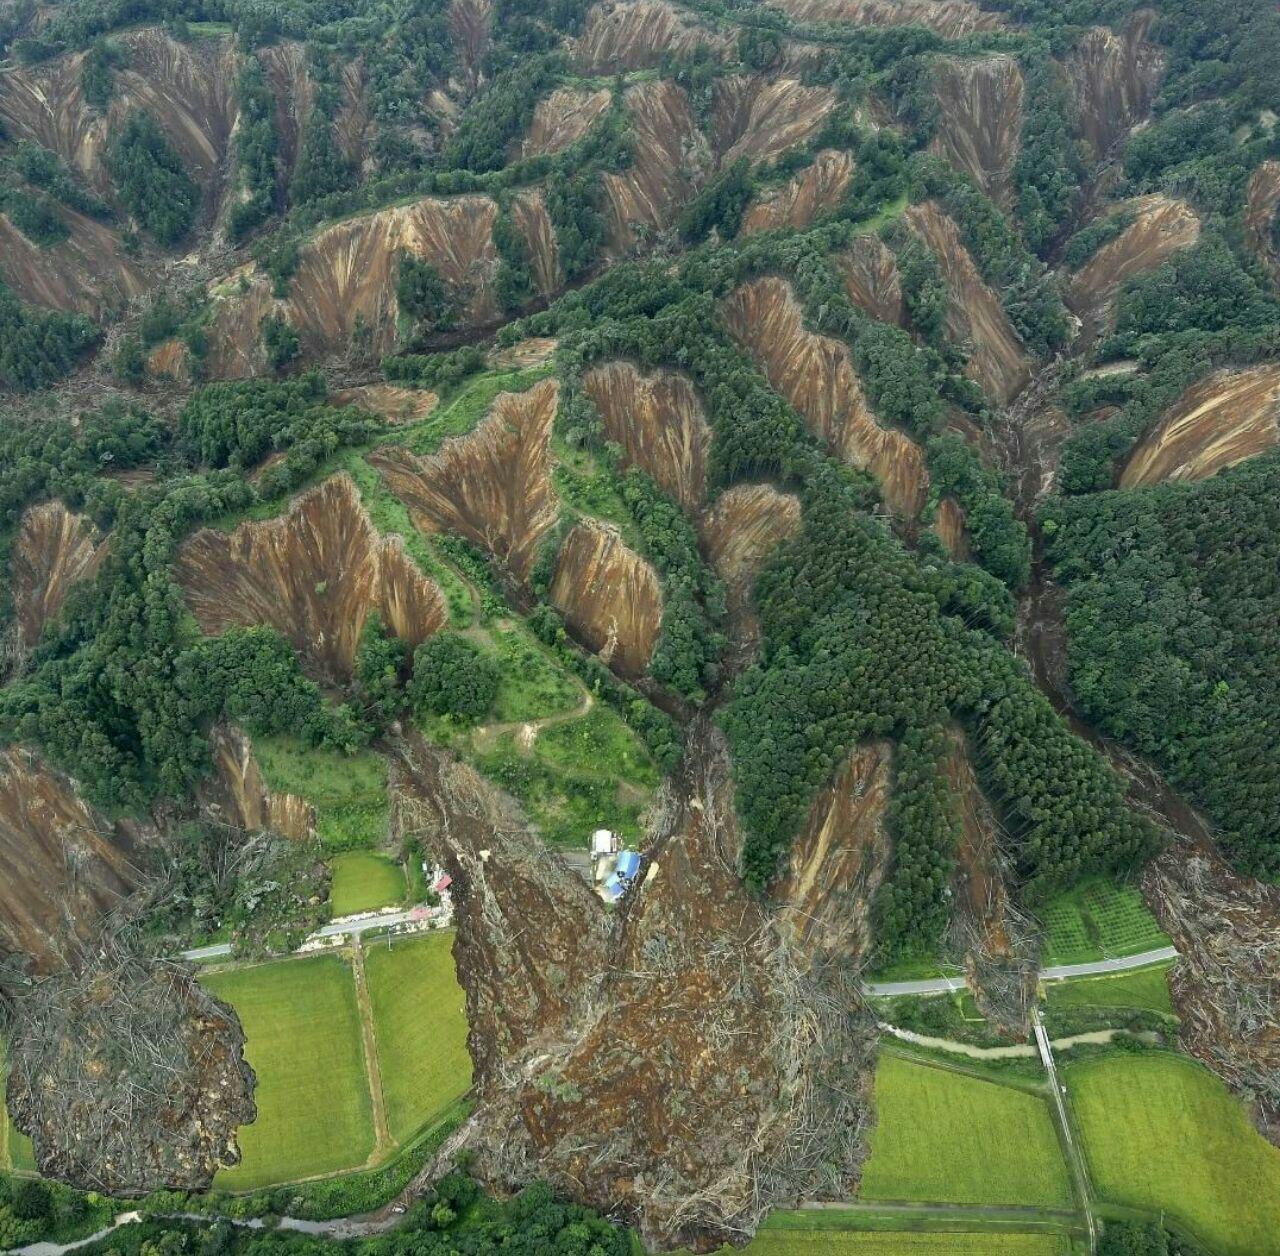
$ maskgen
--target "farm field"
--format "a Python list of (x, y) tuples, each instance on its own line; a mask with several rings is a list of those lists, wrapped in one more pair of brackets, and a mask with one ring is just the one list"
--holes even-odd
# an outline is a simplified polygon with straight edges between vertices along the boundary
[(206, 975), (201, 983), (233, 1006), (240, 1016), (247, 1036), (246, 1056), (258, 1075), (258, 1120), (240, 1130), (243, 1163), (218, 1175), (216, 1185), (227, 1190), (243, 1190), (361, 1166), (374, 1149), (371, 1104), (362, 1053), (359, 1015), (353, 976), (346, 959), (324, 954)]
[(1189, 1059), (1163, 1053), (1132, 1056), (1115, 1055), (1067, 1066), (1064, 1074), (1097, 1196), (1106, 1202), (1168, 1213), (1188, 1227), (1217, 1256), (1276, 1256), (1280, 1251), (1280, 1153), (1253, 1130), (1241, 1105), (1211, 1073)]
[(1097, 879), (1081, 885), (1049, 903), (1039, 914), (1047, 932), (1041, 960), (1043, 966), (1089, 962), (1105, 958), (1129, 956), (1169, 945), (1170, 941), (1146, 907), (1137, 889)]
[(467, 1026), (463, 993), (457, 981), (452, 953), (453, 933), (431, 933), (396, 941), (392, 946), (372, 944), (366, 953), (365, 966), (374, 1024), (388, 1130), (395, 1141), (403, 1142), (464, 1093), (471, 1083), (471, 1064), (466, 1048)]
[(1047, 1002), (1053, 1007), (1113, 1007), (1142, 1009), (1172, 1016), (1174, 1011), (1167, 978), (1169, 965), (1161, 965), (1112, 976), (1045, 983)]
[(404, 903), (407, 892), (406, 879), (401, 865), (389, 857), (370, 851), (349, 851), (330, 857), (329, 864), (332, 874), (330, 900), (333, 917), (342, 917)]
[(1070, 1184), (1046, 1100), (1038, 1095), (881, 1053), (876, 1080), (877, 1125), (870, 1138), (871, 1153), (864, 1170), (860, 1197), (867, 1201), (884, 1201), (1071, 1206)]
[[(1070, 1256), (1072, 1248), (1066, 1234), (1003, 1232), (996, 1230), (897, 1231), (856, 1230), (822, 1224), (824, 1213), (783, 1214), (771, 1217), (744, 1250), (750, 1256), (858, 1256)], [(814, 1225), (807, 1224), (810, 1218), (816, 1219)]]

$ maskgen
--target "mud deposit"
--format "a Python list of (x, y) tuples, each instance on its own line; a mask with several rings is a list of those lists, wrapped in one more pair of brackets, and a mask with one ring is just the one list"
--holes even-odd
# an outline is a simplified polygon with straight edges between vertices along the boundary
[(544, 849), (481, 778), (420, 741), (400, 744), (392, 774), (399, 833), (416, 835), (455, 878), (458, 932), (454, 951), (466, 997), (479, 1103), (471, 1139), (477, 1173), (502, 1190), (542, 1177), (575, 1198), (635, 1222), (650, 1244), (707, 1246), (751, 1234), (768, 1206), (802, 1197), (846, 1196), (857, 1181), (869, 1116), (875, 1030), (856, 992), (856, 969), (798, 947), (766, 907), (746, 891), (736, 873), (741, 839), (731, 801), (726, 751), (710, 725), (695, 723), (684, 766), (659, 797), (647, 847), (652, 872), (618, 911), (607, 911), (555, 852)]

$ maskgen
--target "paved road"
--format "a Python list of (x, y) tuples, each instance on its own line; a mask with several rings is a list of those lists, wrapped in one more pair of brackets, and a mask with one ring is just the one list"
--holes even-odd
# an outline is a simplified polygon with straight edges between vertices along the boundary
[[(1042, 981), (1055, 981), (1088, 976), (1114, 974), (1178, 958), (1176, 947), (1168, 946), (1132, 956), (1071, 965), (1050, 966), (1040, 971)], [(966, 989), (964, 976), (951, 976), (916, 981), (869, 983), (864, 987), (867, 994), (880, 997), (889, 996), (939, 994)]]
[[(412, 918), (413, 908), (390, 913), (375, 913), (342, 921), (332, 922), (323, 926), (310, 936), (308, 940), (320, 937), (331, 937), (339, 935), (358, 935), (375, 928), (391, 927), (408, 922)], [(218, 943), (181, 952), (181, 958), (195, 961), (230, 956), (232, 949), (230, 943)], [(443, 921), (437, 927), (445, 927), (449, 922)]]

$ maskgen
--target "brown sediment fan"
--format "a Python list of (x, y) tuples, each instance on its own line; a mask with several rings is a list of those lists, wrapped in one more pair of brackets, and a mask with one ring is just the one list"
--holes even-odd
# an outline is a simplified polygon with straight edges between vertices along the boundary
[(759, 232), (786, 228), (802, 229), (838, 206), (851, 180), (854, 168), (852, 155), (839, 150), (825, 149), (819, 152), (812, 163), (789, 180), (783, 187), (764, 194), (751, 205), (743, 216), (739, 234), (744, 236)]
[(400, 447), (383, 447), (370, 454), (368, 459), (391, 489), (406, 505), (417, 527), (427, 532), (449, 531), (485, 549), (520, 584), (528, 579), (542, 537), (558, 520), (559, 506), (552, 481), (551, 434), (558, 394), (556, 381), (546, 379), (524, 393), (499, 393), (485, 419), (468, 435), (448, 439), (436, 455), (422, 456)]
[(379, 537), (364, 510), (357, 487), (345, 473), (334, 476), (294, 501), (286, 514), (272, 521), (243, 523), (231, 534), (203, 528), (179, 548), (173, 572), (202, 631), (215, 635), (232, 626), (269, 625), (279, 630), (299, 653), (305, 670), (326, 682), (342, 684), (350, 679), (361, 632), (370, 613), (377, 609), (387, 629), (413, 647), (447, 623), (447, 608), (443, 595), (408, 556), (399, 537)]
[(940, 112), (938, 128), (931, 147), (962, 172), (969, 174), (982, 190), (1006, 212), (1010, 209), (1014, 193), (1013, 170), (1019, 153), (1023, 116), (1024, 80), (1016, 58), (1004, 54), (974, 58), (938, 58), (933, 65), (934, 89)]
[(886, 503), (903, 518), (916, 518), (925, 502), (929, 484), (922, 451), (906, 434), (879, 425), (866, 400), (846, 344), (809, 331), (804, 325), (802, 308), (788, 284), (777, 277), (764, 277), (737, 288), (724, 300), (723, 311), (731, 332), (761, 367), (770, 385), (800, 413), (810, 431), (852, 466), (867, 470), (879, 480)]
[(1119, 479), (1120, 488), (1138, 488), (1168, 480), (1198, 481), (1275, 447), (1280, 441), (1280, 364), (1270, 363), (1246, 369), (1214, 372), (1189, 388), (1142, 438), (1129, 457)]
[(51, 501), (27, 508), (21, 519), (11, 553), (11, 590), (20, 643), (29, 648), (35, 645), (45, 624), (57, 616), (72, 586), (95, 575), (108, 551), (109, 542), (102, 539), (90, 519), (70, 511), (60, 501)]

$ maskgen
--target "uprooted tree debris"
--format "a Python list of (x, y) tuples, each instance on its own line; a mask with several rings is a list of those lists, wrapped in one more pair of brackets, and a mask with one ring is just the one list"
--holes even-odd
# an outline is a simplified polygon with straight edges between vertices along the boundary
[(402, 836), (418, 837), (454, 878), (458, 931), (455, 954), (466, 997), (479, 1099), (472, 1140), (476, 1171), (497, 1189), (513, 1189), (541, 1175), (575, 1198), (632, 1221), (652, 1244), (705, 1246), (750, 1236), (768, 1207), (808, 1197), (846, 1196), (858, 1179), (872, 1107), (873, 1022), (857, 993), (857, 957), (810, 954), (778, 925), (778, 917), (746, 891), (737, 873), (741, 837), (732, 805), (726, 752), (713, 726), (698, 720), (691, 729), (685, 765), (662, 791), (651, 826), (649, 873), (614, 912), (609, 911), (556, 853), (533, 836), (508, 803), (474, 773), (413, 735), (398, 742), (393, 767), (395, 822)]

